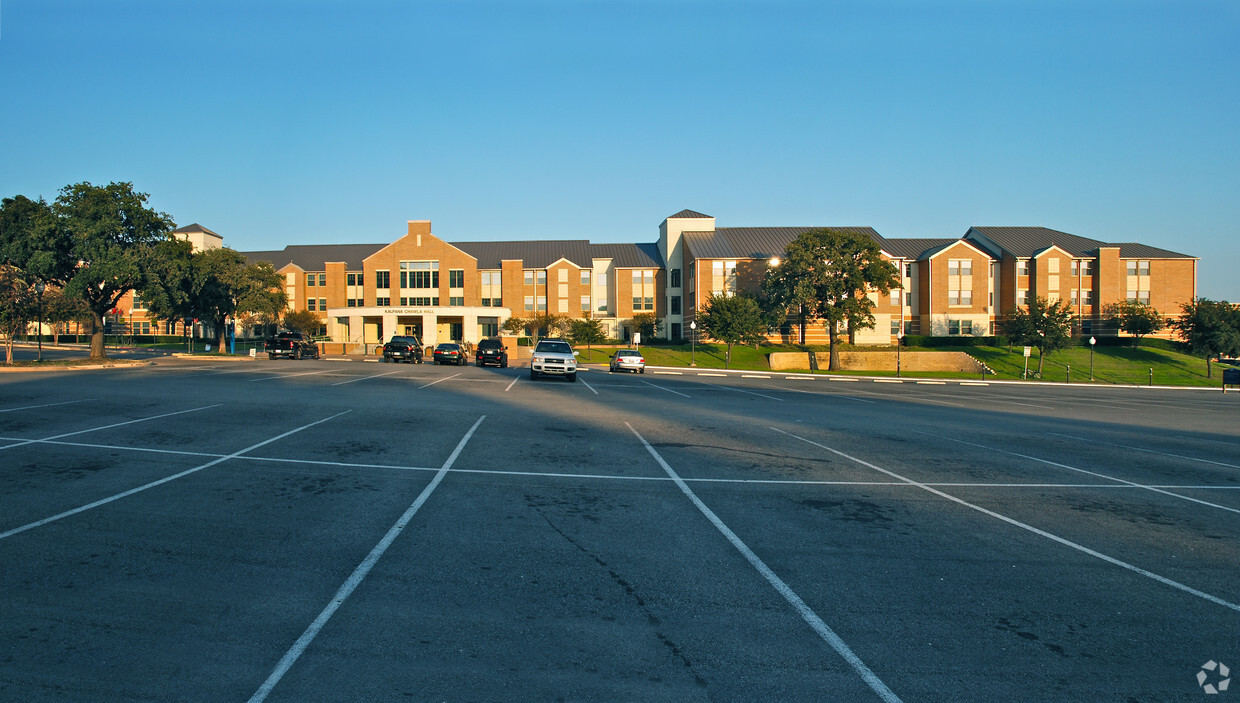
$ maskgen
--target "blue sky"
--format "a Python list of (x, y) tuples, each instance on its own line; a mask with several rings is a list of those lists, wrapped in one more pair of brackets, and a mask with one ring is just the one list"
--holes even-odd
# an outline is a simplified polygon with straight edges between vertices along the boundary
[(180, 224), (201, 223), (242, 251), (309, 243), (388, 242), (404, 234), (406, 219), (432, 219), (434, 233), (450, 241), (588, 238), (595, 241), (654, 241), (661, 219), (686, 207), (715, 216), (720, 226), (872, 226), (887, 237), (957, 237), (973, 225), (1039, 225), (1111, 242), (1136, 241), (1202, 257), (1198, 295), (1240, 301), (1240, 3), (1176, 1), (1057, 2), (977, 1), (759, 2), (647, 1), (240, 2), (0, 0), (0, 70), (8, 96), (0, 115), (0, 195), (54, 196), (68, 183), (130, 181)]

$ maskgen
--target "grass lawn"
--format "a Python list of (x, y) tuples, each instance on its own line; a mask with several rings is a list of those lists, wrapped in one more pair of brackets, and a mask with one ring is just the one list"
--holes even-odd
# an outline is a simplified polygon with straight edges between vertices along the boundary
[[(1099, 347), (1094, 350), (1093, 365), (1094, 384), (1148, 385), (1152, 368), (1154, 385), (1193, 386), (1221, 386), (1222, 365), (1214, 364), (1213, 377), (1207, 379), (1204, 359), (1161, 349), (1120, 347)], [(724, 368), (725, 345), (698, 344), (694, 351), (688, 346), (642, 346), (641, 351), (649, 366), (688, 367), (691, 359), (701, 368)], [(937, 347), (933, 348), (909, 348), (905, 350), (931, 352), (962, 351), (970, 354), (998, 373), (987, 377), (999, 380), (1020, 380), (1024, 364), (1022, 347), (1014, 347), (1010, 353), (1006, 347)], [(1042, 380), (1060, 382), (1067, 380), (1070, 366), (1072, 383), (1090, 383), (1090, 348), (1075, 347), (1047, 355), (1043, 361)], [(766, 354), (778, 351), (826, 351), (826, 348), (765, 346), (757, 350), (751, 347), (734, 346), (732, 352), (731, 369), (769, 371)], [(581, 361), (585, 363), (606, 363), (613, 348), (581, 348)], [(976, 373), (918, 372), (917, 377), (981, 379)], [(879, 376), (895, 376), (894, 372), (878, 371), (841, 371), (838, 375)], [(1030, 381), (1038, 366), (1037, 349), (1029, 359)]]

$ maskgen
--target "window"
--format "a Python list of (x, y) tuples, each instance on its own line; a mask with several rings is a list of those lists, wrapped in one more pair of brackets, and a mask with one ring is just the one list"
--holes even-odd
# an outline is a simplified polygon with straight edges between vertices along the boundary
[(900, 289), (892, 289), (890, 292), (890, 305), (895, 306), (900, 306), (901, 293)]
[[(376, 275), (376, 281), (375, 285), (377, 289), (386, 289), (390, 288), (390, 272), (386, 270), (375, 271)], [(388, 303), (380, 303), (384, 305)]]
[(307, 311), (316, 311), (316, 298), (309, 298), (307, 301)]
[(1081, 276), (1092, 276), (1092, 262), (1088, 261), (1081, 261), (1080, 264), (1080, 272), (1079, 272)]
[(390, 306), (390, 297), (376, 297), (376, 306)]
[(400, 299), (401, 305), (406, 306), (439, 306), (439, 297), (433, 297), (425, 296), (423, 297), (404, 297)]
[(961, 320), (961, 334), (968, 335), (973, 334), (972, 324), (972, 320)]
[(135, 291), (132, 296), (132, 310), (142, 310), (147, 309), (146, 304), (142, 300), (139, 293)]
[(890, 322), (890, 335), (899, 335), (900, 331), (901, 323), (901, 319), (892, 319)]
[(948, 335), (959, 335), (961, 331), (961, 326), (959, 320), (948, 320)]
[(547, 300), (545, 296), (537, 296), (537, 311), (547, 311)]
[(524, 296), (524, 310), (529, 311), (534, 311), (534, 296)]
[(557, 272), (557, 281), (561, 283), (566, 283), (568, 280), (568, 268), (560, 268)]
[(1071, 264), (1071, 274), (1074, 276), (1088, 276), (1092, 275), (1091, 270), (1091, 262), (1084, 260), (1073, 260)]
[(1083, 297), (1082, 304), (1092, 306), (1094, 303), (1094, 296), (1093, 291), (1087, 290), (1083, 292)]
[(1018, 260), (1016, 263), (1016, 275), (1029, 275), (1028, 261), (1026, 260)]
[(601, 287), (605, 287), (607, 284), (607, 272), (600, 272), (596, 277), (596, 284)]
[(524, 276), (524, 285), (534, 285), (534, 272), (531, 270), (526, 270), (523, 272)]
[(1056, 257), (1052, 257), (1047, 259), (1047, 265), (1048, 263), (1047, 272), (1050, 274), (1058, 274), (1060, 267), (1060, 259)]
[(632, 283), (633, 311), (654, 311), (654, 270), (638, 270), (634, 269), (631, 274)]
[(308, 273), (306, 276), (306, 285), (309, 287), (314, 287), (316, 284), (317, 278), (316, 274)]
[(318, 287), (325, 287), (327, 284), (327, 277), (326, 273), (319, 273), (318, 276)]
[(906, 263), (904, 266), (904, 276), (910, 278), (912, 277), (913, 269), (913, 263)]
[(733, 294), (737, 292), (736, 261), (711, 261), (711, 293)]
[(464, 296), (450, 296), (448, 300), (449, 300), (449, 306), (464, 306)]
[(670, 303), (671, 311), (670, 309), (671, 314), (676, 315), (681, 315), (681, 296), (671, 296)]
[(1017, 290), (1017, 296), (1016, 301), (1017, 305), (1027, 305), (1028, 290)]
[(498, 318), (492, 317), (478, 317), (480, 336), (484, 338), (491, 337), (495, 337), (499, 335), (499, 327)]
[(591, 282), (591, 271), (587, 269), (582, 269), (580, 272), (580, 285), (585, 286), (589, 286)]
[(1149, 304), (1150, 300), (1150, 292), (1147, 290), (1129, 290), (1127, 293), (1127, 300), (1141, 302), (1139, 303)]
[(449, 288), (464, 288), (464, 270), (460, 269), (451, 269), (449, 272)]
[(580, 310), (588, 312), (591, 308), (591, 300), (589, 295), (580, 296)]
[(669, 286), (675, 288), (681, 287), (681, 269), (677, 268), (678, 269), (672, 269), (670, 275), (670, 281)]
[(357, 307), (357, 301), (351, 298), (346, 300), (346, 306), (351, 308), (353, 307)]
[(439, 285), (439, 261), (406, 261), (400, 263), (400, 288), (405, 289), (437, 289)]
[(347, 285), (350, 286), (361, 285), (361, 274), (353, 273), (346, 273), (346, 279)]
[(949, 260), (948, 265), (948, 274), (953, 276), (958, 275), (972, 275), (972, 264), (971, 260)]
[(546, 285), (547, 279), (545, 270), (539, 270), (535, 272), (536, 284), (539, 285)]
[(327, 311), (327, 303), (326, 298), (319, 298), (319, 309), (322, 311)]
[(955, 259), (948, 262), (948, 279), (947, 284), (949, 305), (972, 305), (972, 261)]

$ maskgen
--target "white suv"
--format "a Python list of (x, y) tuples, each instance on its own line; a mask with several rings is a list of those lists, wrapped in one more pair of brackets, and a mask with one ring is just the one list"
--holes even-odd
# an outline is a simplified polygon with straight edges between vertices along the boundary
[(576, 356), (580, 353), (573, 350), (570, 344), (563, 340), (555, 339), (546, 339), (538, 342), (532, 354), (530, 370), (530, 379), (536, 379), (541, 375), (562, 375), (569, 381), (576, 381), (577, 369), (577, 363)]

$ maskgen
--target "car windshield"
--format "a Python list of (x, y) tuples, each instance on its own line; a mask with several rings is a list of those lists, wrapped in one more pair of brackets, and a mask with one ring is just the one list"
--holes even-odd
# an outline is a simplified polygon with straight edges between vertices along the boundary
[(499, 340), (482, 340), (478, 342), (477, 348), (482, 350), (489, 349), (498, 349), (502, 346)]
[(455, 351), (459, 348), (457, 344), (453, 343), (445, 343), (438, 345), (437, 350), (440, 351)]
[(416, 345), (417, 343), (416, 339), (411, 337), (398, 336), (391, 338), (391, 343), (395, 344), (399, 344)]
[(571, 354), (573, 350), (567, 342), (559, 341), (545, 340), (538, 343), (535, 350), (537, 352), (562, 353)]
[(620, 350), (615, 353), (619, 357), (639, 357), (640, 353), (634, 350)]

